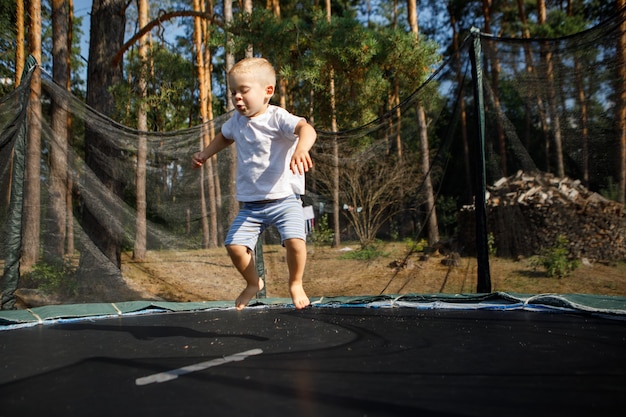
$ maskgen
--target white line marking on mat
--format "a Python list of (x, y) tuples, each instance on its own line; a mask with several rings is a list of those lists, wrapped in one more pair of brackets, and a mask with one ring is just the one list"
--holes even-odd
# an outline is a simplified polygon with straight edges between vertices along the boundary
[(160, 383), (169, 381), (178, 378), (178, 376), (202, 370), (232, 362), (241, 361), (250, 356), (258, 355), (264, 352), (260, 349), (254, 349), (242, 352), (220, 358), (187, 366), (181, 368), (175, 369), (160, 373), (154, 374), (136, 379), (135, 383), (140, 386), (155, 383)]

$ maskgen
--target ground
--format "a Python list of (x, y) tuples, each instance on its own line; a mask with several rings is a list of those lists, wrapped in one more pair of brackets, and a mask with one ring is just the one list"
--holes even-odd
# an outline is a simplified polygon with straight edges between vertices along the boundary
[[(311, 247), (305, 277), (305, 289), (310, 297), (351, 296), (412, 293), (423, 294), (448, 293), (475, 293), (477, 282), (477, 266), (475, 258), (458, 258), (453, 266), (447, 266), (449, 258), (437, 252), (425, 257), (423, 253), (413, 253), (407, 258), (408, 250), (404, 244), (384, 244), (379, 249), (382, 255), (370, 260), (347, 259), (346, 254), (359, 246), (344, 245), (341, 249), (325, 247)], [(244, 282), (231, 264), (224, 248), (218, 248), (191, 252), (152, 252), (144, 262), (134, 262), (127, 253), (123, 259), (123, 274), (128, 286), (144, 298), (177, 301), (234, 300), (243, 288)], [(562, 278), (548, 278), (543, 270), (533, 267), (528, 259), (516, 261), (490, 257), (490, 274), (492, 291), (498, 291), (527, 294), (550, 293), (578, 293), (626, 296), (626, 263), (611, 264), (597, 263), (582, 265), (569, 276)], [(267, 298), (288, 298), (287, 272), (283, 247), (270, 245), (264, 248)]]
[[(224, 247), (192, 251), (149, 251), (144, 261), (134, 261), (130, 253), (122, 253), (122, 278), (117, 274), (90, 273), (79, 280), (78, 296), (61, 295), (32, 288), (37, 287), (24, 267), (17, 295), (16, 308), (26, 308), (54, 304), (156, 300), (183, 302), (204, 301), (234, 301), (244, 287), (244, 281), (233, 267)], [(344, 244), (340, 249), (321, 246), (310, 245), (304, 283), (304, 287), (309, 297), (364, 296), (403, 294), (471, 294), (477, 292), (477, 260), (471, 257), (458, 257), (452, 260), (449, 255), (436, 251), (427, 255), (422, 252), (411, 252), (405, 243), (382, 243), (376, 250), (376, 255), (365, 260), (356, 256), (358, 245)], [(534, 267), (530, 259), (512, 260), (491, 256), (489, 264), (491, 291), (521, 294), (589, 294), (626, 296), (626, 262), (613, 263), (585, 262), (568, 276), (561, 278), (548, 278), (544, 269)], [(265, 245), (264, 252), (266, 298), (289, 298), (288, 285), (288, 273), (285, 261), (285, 249), (277, 245)]]

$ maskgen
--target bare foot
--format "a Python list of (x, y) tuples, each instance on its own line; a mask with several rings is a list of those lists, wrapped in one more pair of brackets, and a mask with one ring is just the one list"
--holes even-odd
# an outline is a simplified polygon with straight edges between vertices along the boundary
[(294, 305), (296, 309), (302, 309), (310, 305), (310, 301), (303, 288), (301, 284), (294, 284), (290, 286), (290, 292)]
[(247, 285), (245, 289), (240, 293), (235, 302), (236, 309), (241, 310), (247, 306), (251, 299), (255, 297), (257, 293), (263, 289), (264, 285), (263, 279), (259, 278), (258, 285)]

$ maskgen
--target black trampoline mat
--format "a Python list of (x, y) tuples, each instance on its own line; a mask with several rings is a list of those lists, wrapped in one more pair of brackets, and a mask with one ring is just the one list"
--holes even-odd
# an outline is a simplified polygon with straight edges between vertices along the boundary
[(46, 325), (0, 332), (2, 363), (0, 375), (0, 416), (251, 416), (529, 416), (598, 416), (621, 415), (626, 406), (626, 322), (581, 314), (519, 311), (384, 309), (354, 307), (293, 309), (273, 307), (138, 315)]

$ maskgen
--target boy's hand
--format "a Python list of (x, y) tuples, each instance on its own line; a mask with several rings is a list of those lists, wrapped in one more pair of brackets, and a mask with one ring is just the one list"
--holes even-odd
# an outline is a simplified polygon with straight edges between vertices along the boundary
[(298, 143), (290, 163), (290, 168), (293, 173), (302, 175), (314, 166), (313, 165), (309, 152), (316, 140), (317, 135), (315, 129), (302, 118), (296, 126), (294, 132), (298, 137)]
[(310, 156), (308, 151), (300, 151), (296, 150), (296, 151), (292, 157), (290, 164), (290, 168), (293, 173), (302, 175), (310, 169), (313, 165), (312, 160)]
[(197, 152), (192, 155), (192, 164), (193, 168), (198, 168), (202, 166), (205, 162), (206, 158), (203, 157), (202, 152)]

